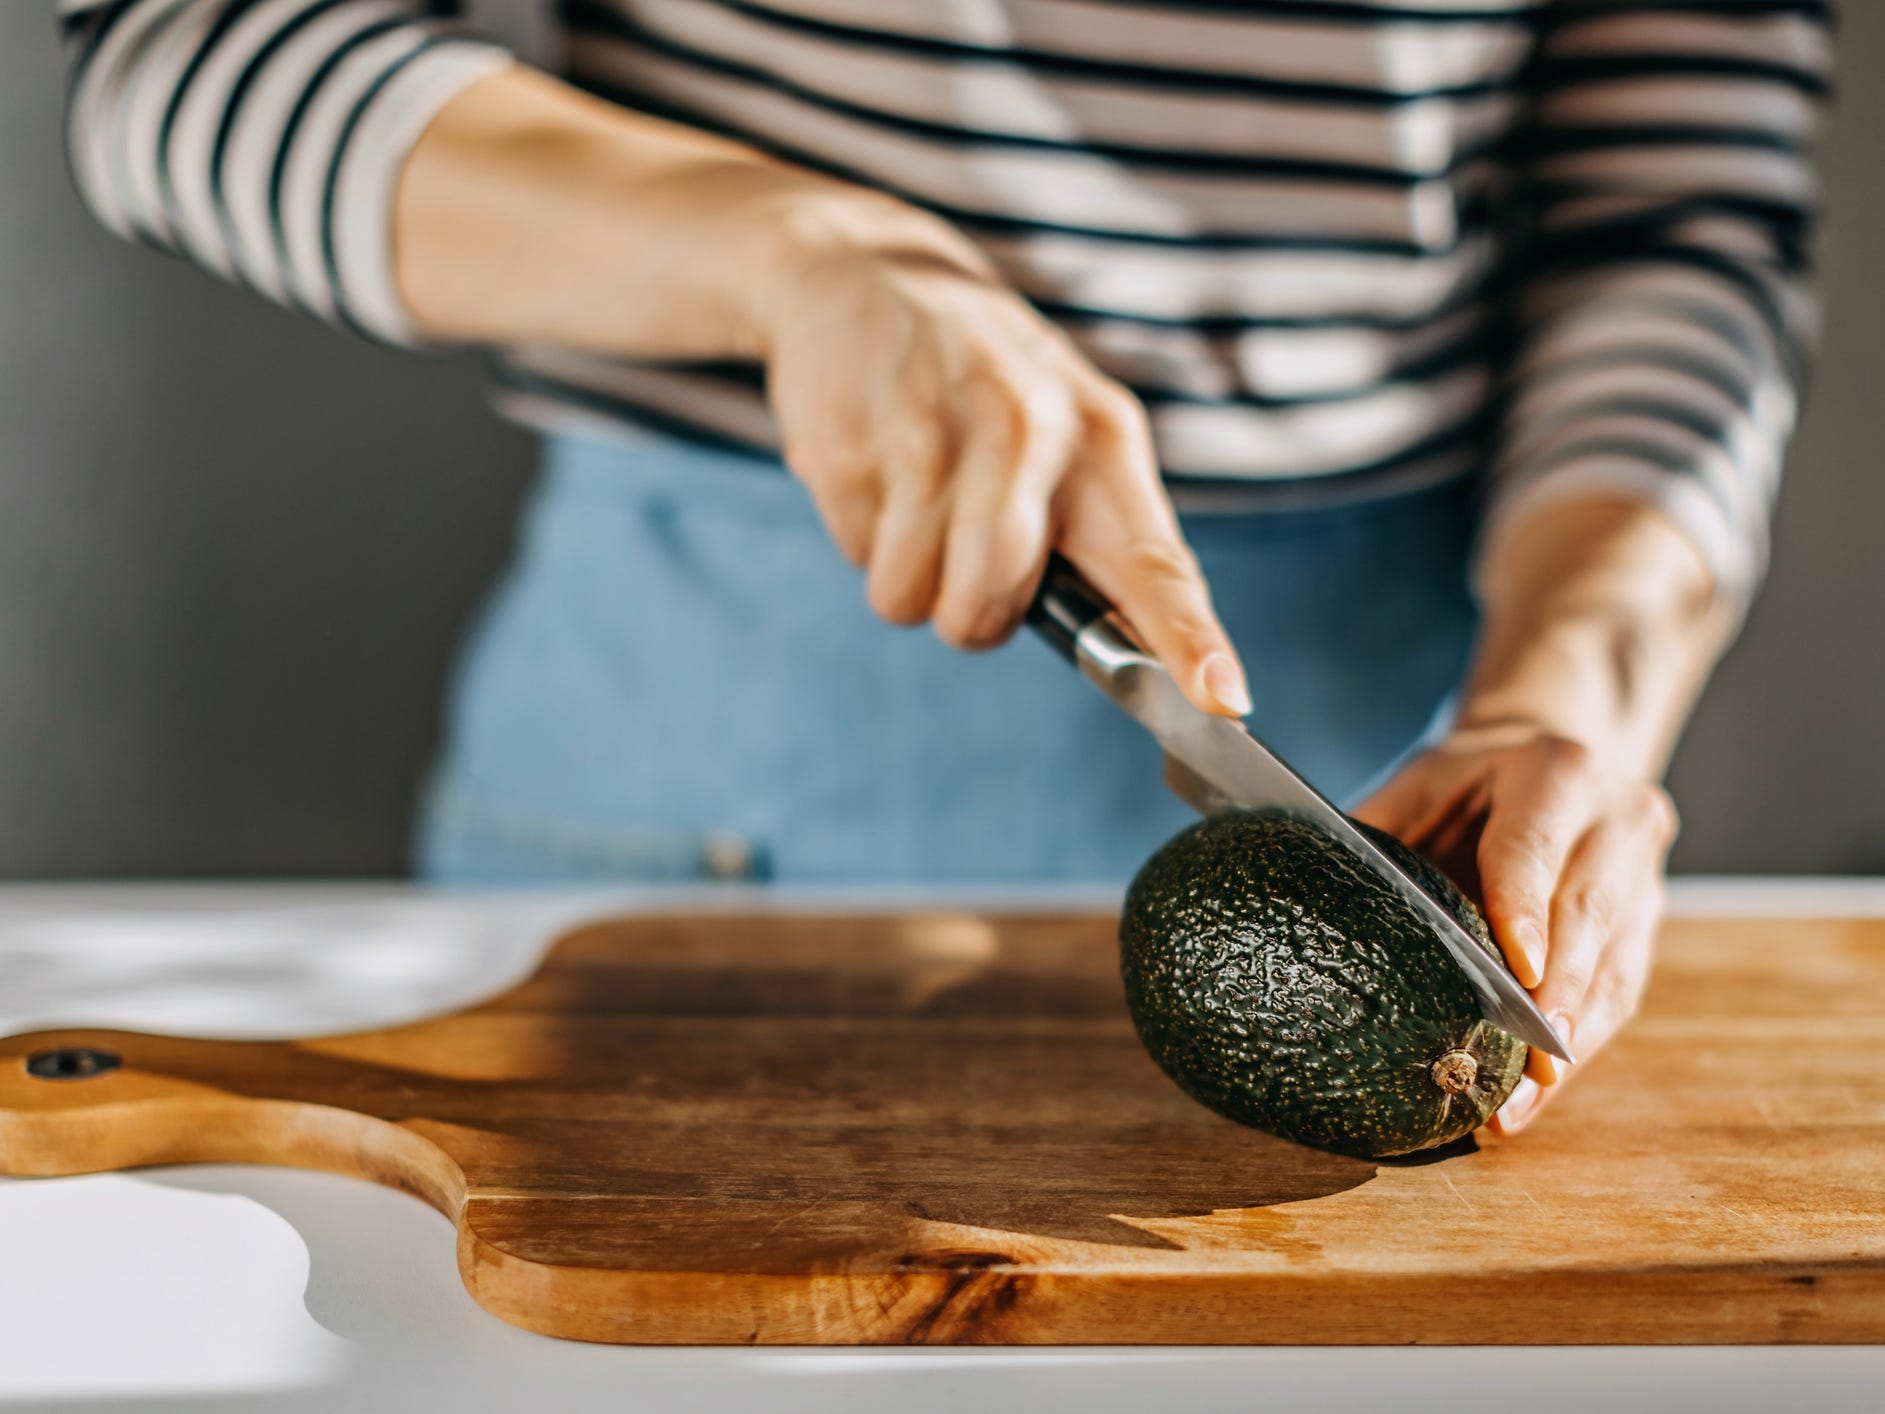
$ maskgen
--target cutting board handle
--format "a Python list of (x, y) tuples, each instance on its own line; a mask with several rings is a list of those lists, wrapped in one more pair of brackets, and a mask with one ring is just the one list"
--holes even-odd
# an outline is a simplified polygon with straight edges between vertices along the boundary
[(289, 1042), (212, 1041), (103, 1030), (60, 1030), (0, 1039), (0, 1172), (21, 1176), (59, 1176), (173, 1164), (216, 1162), (268, 1164), (324, 1170), (373, 1180), (417, 1195), (451, 1217), (462, 1207), (467, 1186), (460, 1166), (446, 1151), (412, 1128), (350, 1109), (265, 1092), (292, 1072), (298, 1089), (314, 1076), (330, 1088), (349, 1071), (370, 1086), (374, 1068), (342, 1058), (313, 1055)]

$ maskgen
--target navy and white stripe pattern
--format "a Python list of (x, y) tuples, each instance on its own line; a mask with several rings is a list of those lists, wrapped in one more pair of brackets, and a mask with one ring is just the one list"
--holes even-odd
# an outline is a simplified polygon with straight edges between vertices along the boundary
[(1494, 464), (1494, 526), (1567, 497), (1603, 492), (1654, 500), (1691, 535), (1729, 590), (1747, 594), (1765, 565), (1768, 521), (1815, 326), (1804, 280), (1814, 196), (1807, 144), (1830, 69), (1829, 16), (1825, 4), (1780, 0), (1678, 5), (1585, 0), (1549, 7), (1532, 78), (1533, 115), (1523, 134), (1521, 198), (1529, 224), (1514, 270), (1519, 335)]
[[(1803, 280), (1812, 199), (1806, 141), (1830, 64), (1825, 0), (560, 0), (572, 78), (596, 92), (893, 193), (945, 215), (982, 243), (1016, 287), (1145, 400), (1174, 490), (1192, 504), (1309, 502), (1380, 493), (1448, 476), (1489, 473), (1494, 530), (1524, 510), (1595, 491), (1655, 500), (1689, 533), (1731, 590), (1753, 584), (1811, 327)], [(400, 0), (64, 0), (75, 57), (70, 139), (79, 188), (106, 223), (332, 319), (396, 341), (408, 335), (386, 264), (387, 206), (401, 156), (439, 104), (503, 58)], [(648, 366), (549, 348), (506, 350), (497, 374), (502, 406), (538, 426), (650, 424), (745, 445), (775, 444), (756, 370), (728, 365)]]
[(111, 230), (186, 256), (220, 275), (360, 332), (395, 341), (411, 340), (388, 260), (391, 198), (402, 159), (439, 107), (468, 83), (513, 61), (502, 49), (456, 34), (429, 14), (426, 4), (392, 0), (60, 0), (72, 68), (66, 139), (75, 183), (92, 211)]

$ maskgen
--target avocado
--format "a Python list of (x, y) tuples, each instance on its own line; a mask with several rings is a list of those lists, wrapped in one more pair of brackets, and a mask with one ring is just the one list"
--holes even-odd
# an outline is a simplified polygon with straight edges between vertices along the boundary
[[(1141, 1040), (1160, 1067), (1194, 1098), (1225, 1116), (1295, 1142), (1358, 1157), (1379, 1158), (1435, 1147), (1465, 1136), (1492, 1115), (1519, 1082), (1527, 1047), (1485, 1019), (1466, 975), (1422, 918), (1325, 830), (1282, 812), (1234, 810), (1213, 815), (1174, 837), (1147, 861), (1129, 887), (1120, 929), (1122, 969), (1129, 1009)], [(1428, 890), (1495, 957), (1500, 955), (1478, 910), (1434, 864), (1393, 837), (1356, 824)]]

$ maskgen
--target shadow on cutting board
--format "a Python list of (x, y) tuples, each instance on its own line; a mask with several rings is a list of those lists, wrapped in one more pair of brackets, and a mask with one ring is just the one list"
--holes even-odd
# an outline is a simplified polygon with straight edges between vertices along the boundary
[[(926, 916), (645, 917), (589, 926), (561, 939), (531, 978), (481, 1006), (381, 1030), (279, 1043), (108, 1036), (126, 1067), (192, 1097), (216, 1096), (218, 1123), (252, 1127), (249, 1141), (207, 1156), (354, 1168), (424, 1192), (449, 1209), (465, 1194), (465, 1226), (519, 1259), (621, 1270), (790, 1273), (1029, 1261), (1061, 1242), (1182, 1251), (1190, 1241), (1183, 1220), (1324, 1198), (1365, 1184), (1376, 1165), (1305, 1149), (1235, 1125), (1187, 1099), (1145, 1054), (1126, 1014), (1106, 921), (1079, 917)], [(148, 1108), (159, 1130), (181, 1127), (170, 1155), (191, 1158), (193, 1110)], [(1244, 1240), (1289, 1247), (1289, 1218), (1255, 1218)], [(334, 1156), (302, 1147), (311, 1126), (333, 1135)], [(304, 1123), (281, 1124), (282, 1104), (314, 1106)], [(136, 1109), (117, 1106), (113, 1124), (130, 1124)], [(90, 1090), (59, 1097), (85, 1107)]]

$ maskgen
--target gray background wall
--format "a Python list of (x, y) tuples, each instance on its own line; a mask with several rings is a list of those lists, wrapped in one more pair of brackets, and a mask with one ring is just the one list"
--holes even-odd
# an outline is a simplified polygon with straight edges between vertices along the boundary
[[(484, 411), (470, 360), (410, 357), (365, 346), (273, 309), (166, 258), (119, 244), (91, 225), (67, 187), (58, 140), (63, 73), (46, 0), (0, 3), (0, 877), (399, 873), (409, 802), (433, 737), (437, 697), (454, 637), (505, 550), (530, 446)], [(1710, 871), (1885, 873), (1885, 761), (1878, 707), (1885, 688), (1884, 480), (1874, 456), (1885, 391), (1885, 289), (1875, 258), (1884, 241), (1885, 5), (1844, 6), (1841, 99), (1823, 163), (1833, 208), (1824, 254), (1829, 329), (1783, 500), (1771, 583), (1689, 732), (1672, 778), (1686, 821), (1677, 867)]]

